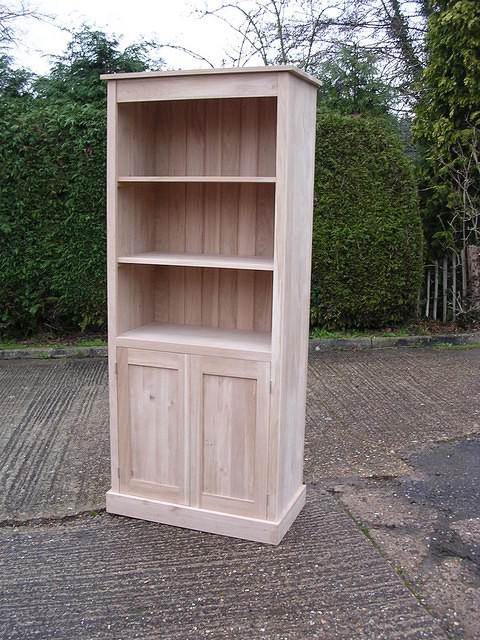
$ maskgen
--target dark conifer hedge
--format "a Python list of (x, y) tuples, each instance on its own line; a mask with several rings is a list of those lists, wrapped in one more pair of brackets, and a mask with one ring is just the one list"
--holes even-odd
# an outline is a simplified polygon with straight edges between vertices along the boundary
[(388, 122), (383, 119), (326, 114), (320, 115), (317, 128), (315, 193), (312, 274), (312, 324), (332, 328), (376, 328), (405, 321), (415, 313), (418, 292), (422, 276), (422, 232), (417, 199), (417, 188), (411, 164), (404, 154), (399, 137)]
[[(49, 77), (38, 80), (33, 91), (0, 91), (0, 337), (24, 336), (46, 328), (58, 333), (106, 325), (106, 272), (105, 177), (106, 113), (105, 86), (98, 80), (100, 62), (89, 59), (110, 50), (101, 34), (87, 32), (79, 34), (80, 59), (57, 65)], [(312, 285), (312, 323), (319, 326), (356, 328), (377, 327), (403, 321), (413, 314), (422, 271), (422, 239), (415, 180), (396, 133), (383, 120), (327, 115), (318, 117)], [(118, 70), (138, 70), (144, 63), (120, 57), (115, 63)]]

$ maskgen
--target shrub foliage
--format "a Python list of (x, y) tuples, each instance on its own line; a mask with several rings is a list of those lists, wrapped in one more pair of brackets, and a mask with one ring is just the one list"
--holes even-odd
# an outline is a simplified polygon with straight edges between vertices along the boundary
[[(86, 28), (75, 34), (64, 57), (56, 61), (49, 76), (34, 79), (28, 72), (12, 70), (6, 57), (0, 57), (0, 321), (0, 335), (26, 335), (47, 327), (59, 333), (78, 328), (102, 327), (106, 320), (106, 273), (105, 182), (106, 113), (105, 85), (98, 78), (102, 71), (136, 71), (159, 65), (148, 58), (148, 43), (118, 51), (118, 43)], [(331, 327), (372, 327), (402, 321), (413, 312), (421, 273), (421, 234), (415, 186), (411, 168), (391, 127), (377, 119), (326, 114), (319, 117), (317, 144), (312, 289), (312, 319), (314, 324)]]
[(334, 328), (365, 328), (380, 327), (405, 321), (414, 314), (422, 275), (422, 235), (417, 198), (417, 190), (412, 168), (402, 149), (399, 137), (389, 124), (379, 118), (355, 117), (326, 114), (319, 118), (317, 128), (312, 278), (312, 301), (311, 314), (312, 324)]
[(53, 65), (50, 75), (32, 80), (26, 74), (12, 71), (5, 57), (0, 60), (0, 70), (8, 81), (0, 84), (0, 335), (25, 335), (47, 328), (59, 333), (73, 329), (104, 326), (106, 319), (106, 226), (105, 222), (106, 88), (99, 78), (101, 71), (142, 71), (147, 67), (146, 45), (133, 46), (120, 53), (117, 41), (107, 39), (105, 34), (84, 28), (73, 37), (65, 55)]

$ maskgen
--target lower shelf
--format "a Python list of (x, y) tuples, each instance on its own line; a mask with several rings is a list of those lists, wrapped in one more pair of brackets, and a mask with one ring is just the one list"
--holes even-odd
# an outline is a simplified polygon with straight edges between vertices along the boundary
[(106, 495), (107, 512), (195, 530), (275, 545), (279, 544), (293, 522), (305, 504), (306, 492), (305, 485), (302, 485), (287, 509), (278, 521), (270, 521), (241, 516), (233, 515), (148, 499), (123, 494), (110, 490)]
[(271, 333), (223, 329), (185, 325), (166, 324), (154, 322), (128, 331), (119, 335), (116, 340), (116, 346), (155, 349), (165, 351), (175, 351), (199, 354), (215, 354), (221, 351), (223, 355), (230, 357), (245, 357), (260, 360), (270, 360), (271, 354)]

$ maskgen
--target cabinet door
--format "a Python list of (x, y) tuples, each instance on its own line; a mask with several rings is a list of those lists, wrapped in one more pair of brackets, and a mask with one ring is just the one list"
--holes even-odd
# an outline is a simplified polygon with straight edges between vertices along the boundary
[(201, 508), (262, 518), (266, 518), (267, 448), (269, 397), (269, 363), (211, 357), (191, 356), (190, 399), (192, 482), (192, 504)]
[(184, 377), (185, 373), (185, 355), (159, 352), (139, 349), (117, 348), (118, 372), (119, 466), (120, 492), (183, 504), (186, 500), (185, 463)]

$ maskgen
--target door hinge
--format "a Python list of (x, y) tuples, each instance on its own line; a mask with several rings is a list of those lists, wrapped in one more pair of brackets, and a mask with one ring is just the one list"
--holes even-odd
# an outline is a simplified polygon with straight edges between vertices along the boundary
[(117, 475), (119, 481), (120, 479), (120, 467), (117, 467)]
[(118, 364), (119, 363), (115, 362), (115, 375), (118, 375)]
[(268, 493), (266, 496), (266, 506), (268, 509), (269, 505), (269, 503), (270, 497)]
[(271, 394), (272, 392), (272, 380), (270, 380), (269, 383), (269, 390)]

